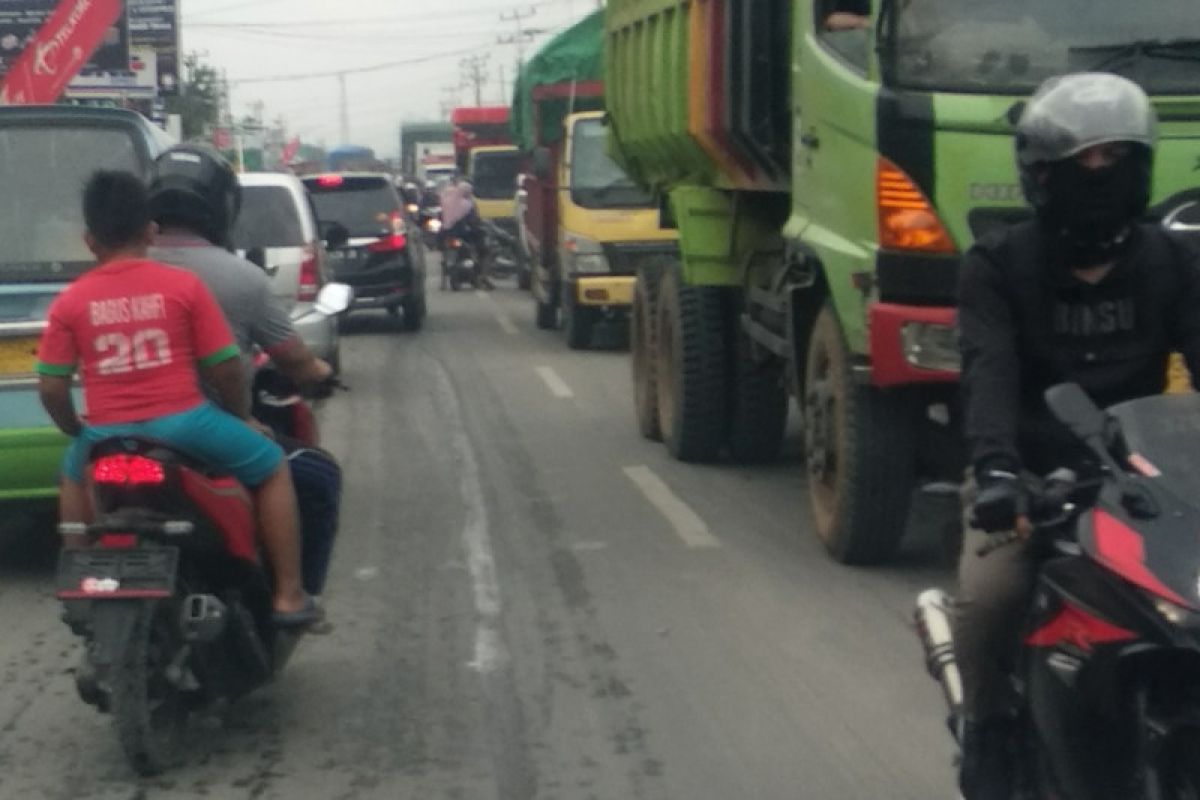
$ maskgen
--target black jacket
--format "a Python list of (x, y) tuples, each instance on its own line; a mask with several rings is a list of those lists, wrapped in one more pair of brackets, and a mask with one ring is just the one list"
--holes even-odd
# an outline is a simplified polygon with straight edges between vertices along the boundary
[(1177, 236), (1151, 224), (1137, 226), (1125, 255), (1105, 278), (1093, 286), (1077, 279), (1056, 261), (1037, 221), (1029, 221), (982, 239), (968, 253), (960, 274), (958, 320), (963, 366), (965, 432), (975, 470), (1027, 468), (1041, 474), (1084, 458), (1084, 451), (1050, 415), (1042, 399), (1046, 388), (1063, 381), (1077, 381), (1100, 406), (1163, 392), (1169, 353), (1181, 351), (1194, 378), (1200, 377), (1200, 251)]

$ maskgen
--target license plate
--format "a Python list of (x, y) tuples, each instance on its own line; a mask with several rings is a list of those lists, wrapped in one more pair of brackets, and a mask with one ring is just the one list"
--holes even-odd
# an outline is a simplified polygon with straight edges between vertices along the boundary
[(174, 592), (179, 552), (175, 547), (156, 547), (125, 550), (65, 550), (60, 553), (57, 584), (57, 596), (61, 599), (87, 600), (131, 599), (169, 597)]
[(34, 372), (38, 342), (38, 337), (19, 337), (13, 338), (0, 339), (0, 376), (26, 375)]

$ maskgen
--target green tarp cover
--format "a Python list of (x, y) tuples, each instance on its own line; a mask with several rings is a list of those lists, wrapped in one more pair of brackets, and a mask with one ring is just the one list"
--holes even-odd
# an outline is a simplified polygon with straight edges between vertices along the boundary
[(537, 119), (541, 130), (536, 132), (532, 92), (535, 87), (570, 82), (599, 81), (603, 79), (603, 54), (604, 16), (602, 10), (593, 13), (547, 42), (522, 68), (515, 84), (510, 122), (514, 140), (524, 151), (538, 144), (547, 145), (561, 137), (561, 120), (566, 114), (602, 108), (602, 100), (598, 98), (579, 98), (545, 102)]

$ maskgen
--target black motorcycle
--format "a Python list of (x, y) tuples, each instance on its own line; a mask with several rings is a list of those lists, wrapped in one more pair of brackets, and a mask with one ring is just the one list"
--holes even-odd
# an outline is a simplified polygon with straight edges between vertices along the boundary
[[(1045, 397), (1051, 410), (1103, 465), (1099, 478), (1083, 480), (1063, 469), (1031, 489), (1032, 546), (1046, 549), (1012, 677), (1021, 702), (1018, 711), (1016, 798), (1023, 800), (1181, 800), (1200, 797), (1200, 477), (1195, 454), (1200, 453), (1200, 395), (1167, 395), (1136, 400), (1101, 411), (1076, 384), (1053, 387)], [(929, 589), (919, 596), (915, 618), (931, 674), (939, 681), (949, 705), (951, 730), (959, 731), (963, 687), (954, 658), (950, 616), (953, 600), (939, 589)], [(981, 551), (981, 555), (1016, 542), (1016, 534), (998, 534)]]
[(461, 226), (457, 226), (445, 233), (442, 240), (442, 265), (441, 288), (456, 291), (463, 287), (482, 288), (485, 282), (481, 255), (472, 241), (470, 233)]

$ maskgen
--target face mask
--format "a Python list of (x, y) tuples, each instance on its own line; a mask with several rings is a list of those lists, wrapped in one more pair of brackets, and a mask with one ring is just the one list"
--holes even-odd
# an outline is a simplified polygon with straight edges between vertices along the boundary
[(1126, 157), (1116, 164), (1100, 169), (1088, 169), (1073, 159), (1051, 165), (1047, 175), (1046, 190), (1049, 201), (1042, 211), (1042, 217), (1057, 241), (1065, 261), (1072, 267), (1087, 267), (1109, 262), (1120, 254), (1127, 240), (1131, 224), (1145, 208), (1145, 180), (1143, 163), (1138, 158)]

